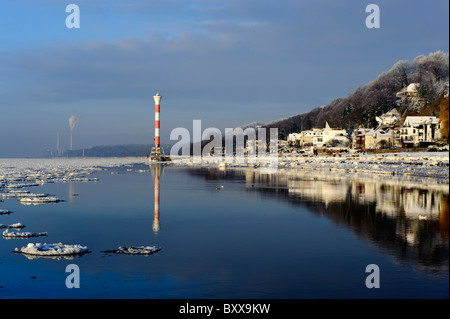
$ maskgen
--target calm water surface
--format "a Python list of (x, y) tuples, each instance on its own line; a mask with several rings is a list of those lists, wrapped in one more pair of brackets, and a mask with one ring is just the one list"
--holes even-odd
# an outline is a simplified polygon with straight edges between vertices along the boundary
[[(48, 236), (28, 239), (0, 239), (0, 298), (309, 298), (449, 298), (448, 256), (448, 186), (430, 183), (405, 183), (384, 179), (290, 174), (260, 175), (257, 171), (181, 168), (162, 166), (150, 167), (138, 164), (132, 167), (114, 168), (94, 173), (99, 182), (75, 182), (46, 184), (28, 190), (49, 193), (65, 200), (61, 203), (26, 206), (13, 199), (3, 199), (0, 208), (12, 210), (13, 214), (0, 216), (0, 224), (22, 223), (27, 226), (23, 231), (48, 232)], [(25, 246), (30, 242), (80, 244), (88, 246), (90, 253), (74, 259), (33, 258), (13, 253), (14, 248)], [(101, 252), (122, 246), (155, 245), (162, 247), (160, 252), (147, 256), (114, 255)], [(366, 267), (376, 263), (380, 269), (381, 289), (366, 289)], [(80, 289), (67, 289), (65, 267), (73, 263), (80, 267)], [(155, 191), (159, 201), (159, 211), (155, 204)]]

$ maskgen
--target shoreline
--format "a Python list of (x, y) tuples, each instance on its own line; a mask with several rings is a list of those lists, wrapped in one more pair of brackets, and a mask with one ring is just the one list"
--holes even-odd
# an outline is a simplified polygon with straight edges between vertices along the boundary
[(355, 175), (371, 175), (401, 178), (406, 179), (431, 179), (442, 184), (449, 184), (449, 152), (394, 152), (390, 153), (370, 154), (354, 154), (320, 155), (284, 154), (280, 156), (248, 159), (247, 158), (205, 157), (173, 157), (171, 162), (150, 162), (148, 158), (142, 157), (69, 158), (51, 159), (0, 159), (0, 175), (7, 174), (13, 165), (23, 173), (33, 169), (67, 168), (68, 163), (73, 162), (73, 169), (79, 169), (120, 166), (136, 164), (159, 165), (168, 165), (177, 167), (198, 168), (239, 169), (257, 169), (262, 174), (271, 174), (278, 173), (289, 174), (302, 173), (339, 174), (348, 176)]
[(260, 169), (262, 173), (271, 174), (283, 172), (286, 173), (305, 172), (336, 173), (347, 175), (352, 175), (356, 174), (389, 176), (408, 179), (421, 178), (428, 178), (433, 179), (441, 183), (449, 184), (449, 152), (423, 152), (411, 153), (390, 153), (361, 155), (355, 156), (354, 154), (348, 155), (327, 156), (327, 155), (308, 156), (296, 154), (284, 155), (277, 157), (277, 163), (273, 167), (273, 160), (259, 161), (255, 163), (225, 163), (225, 160), (221, 161), (193, 161), (192, 157), (188, 163), (185, 158), (173, 159), (169, 165), (193, 167), (200, 167), (209, 168), (216, 167), (220, 169)]

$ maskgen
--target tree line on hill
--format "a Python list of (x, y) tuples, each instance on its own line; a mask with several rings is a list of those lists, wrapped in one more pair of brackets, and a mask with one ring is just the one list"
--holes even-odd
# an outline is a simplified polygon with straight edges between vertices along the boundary
[[(377, 126), (376, 117), (396, 108), (401, 115), (403, 120), (406, 116), (416, 115), (421, 116), (435, 116), (447, 119), (445, 129), (448, 133), (448, 97), (444, 97), (448, 92), (449, 70), (449, 54), (438, 50), (426, 56), (422, 55), (417, 57), (411, 62), (407, 60), (398, 61), (390, 70), (381, 74), (374, 80), (361, 87), (357, 87), (355, 91), (342, 98), (336, 98), (327, 105), (322, 107), (316, 108), (308, 112), (297, 115), (263, 125), (267, 127), (277, 127), (279, 131), (279, 139), (285, 139), (289, 133), (298, 132), (316, 127), (324, 127), (327, 120), (331, 127), (345, 128), (348, 132), (360, 127), (373, 128)], [(421, 106), (413, 108), (411, 103), (403, 103), (399, 105), (397, 93), (412, 83), (418, 83), (418, 98)]]

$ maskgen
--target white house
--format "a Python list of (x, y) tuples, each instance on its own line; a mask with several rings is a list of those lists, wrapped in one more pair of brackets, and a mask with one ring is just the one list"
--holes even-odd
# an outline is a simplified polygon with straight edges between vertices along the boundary
[(388, 130), (361, 128), (362, 129), (357, 129), (353, 132), (352, 137), (352, 147), (355, 149), (371, 149), (391, 147), (393, 144), (393, 131)]
[(321, 148), (328, 142), (330, 141), (337, 136), (346, 136), (346, 130), (342, 129), (332, 129), (329, 125), (327, 121), (324, 129), (320, 130), (318, 130), (317, 134), (313, 139), (313, 143), (314, 147)]
[(389, 130), (385, 131), (386, 130), (376, 130), (373, 136), (374, 149), (375, 148), (384, 148), (393, 146), (394, 141), (393, 140), (393, 132)]
[(295, 142), (300, 140), (302, 138), (303, 134), (302, 134), (303, 132), (299, 133), (290, 133), (288, 136), (287, 141), (290, 142), (295, 143)]
[(397, 110), (395, 109), (392, 110), (378, 117), (376, 117), (376, 121), (377, 121), (379, 126), (386, 125), (388, 126), (393, 125), (400, 119), (400, 117)]
[(413, 143), (414, 146), (418, 146), (422, 142), (432, 142), (441, 137), (441, 124), (438, 118), (434, 116), (409, 116), (405, 119), (404, 124), (400, 127), (400, 136), (402, 141)]
[(328, 122), (326, 122), (326, 126), (322, 129), (316, 128), (312, 128), (311, 130), (303, 131), (299, 133), (291, 133), (288, 137), (288, 141), (294, 143), (298, 142), (298, 143), (301, 148), (306, 147), (313, 147), (322, 148), (325, 144), (333, 139), (338, 136), (347, 136), (346, 130), (342, 129), (334, 129), (329, 126)]
[(408, 97), (416, 97), (418, 96), (418, 92), (420, 85), (420, 83), (412, 83), (408, 85), (406, 89), (406, 93)]
[(373, 138), (375, 131), (374, 129), (365, 128), (361, 128), (353, 131), (352, 136), (352, 147), (355, 149), (370, 149), (374, 148), (374, 142)]
[(396, 104), (400, 106), (401, 105), (406, 101), (411, 104), (411, 106), (417, 107), (420, 106), (420, 102), (419, 93), (420, 83), (412, 83), (405, 87), (400, 91), (396, 93), (396, 100), (397, 98)]

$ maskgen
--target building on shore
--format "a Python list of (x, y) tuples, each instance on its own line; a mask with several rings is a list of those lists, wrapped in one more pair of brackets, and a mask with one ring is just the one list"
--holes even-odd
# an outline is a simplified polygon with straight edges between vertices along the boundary
[(347, 138), (347, 132), (343, 129), (332, 129), (327, 122), (325, 128), (315, 128), (297, 133), (290, 133), (286, 141), (290, 146), (302, 149), (309, 148), (317, 148), (334, 147), (359, 149), (363, 150), (370, 149), (402, 148), (423, 147), (427, 147), (433, 144), (441, 138), (441, 124), (438, 118), (434, 116), (407, 116), (402, 126), (398, 126), (400, 118), (396, 111), (394, 110), (377, 117), (378, 125), (376, 128), (361, 128), (355, 129)]
[(373, 129), (363, 128), (361, 129), (357, 129), (353, 132), (352, 137), (352, 148), (357, 149), (379, 149), (388, 148), (393, 147), (394, 141), (393, 131), (391, 130)]
[(397, 124), (397, 123), (400, 119), (400, 115), (396, 109), (394, 109), (375, 118), (378, 123), (378, 126), (391, 126)]
[(412, 83), (405, 87), (403, 89), (396, 93), (396, 103), (398, 106), (405, 105), (409, 105), (412, 109), (416, 109), (417, 110), (423, 104), (423, 100), (419, 96), (420, 83)]
[(400, 128), (400, 135), (401, 141), (405, 144), (413, 145), (415, 147), (425, 147), (432, 143), (441, 138), (441, 124), (438, 118), (434, 116), (407, 116), (403, 124)]
[(389, 112), (378, 118), (379, 126), (373, 129), (369, 128), (363, 128), (355, 129), (352, 134), (352, 148), (357, 149), (378, 149), (394, 147), (410, 148), (417, 147), (427, 147), (441, 138), (441, 124), (438, 118), (434, 116), (408, 116), (400, 127), (394, 127), (398, 120), (396, 114), (388, 114)]
[(293, 133), (289, 134), (288, 138), (288, 142), (297, 147), (302, 148), (306, 148), (310, 147), (317, 148), (322, 148), (324, 147), (333, 140), (336, 139), (339, 141), (344, 140), (345, 143), (348, 139), (346, 138), (347, 134), (346, 130), (338, 128), (331, 128), (327, 121), (325, 127), (326, 128), (313, 128), (309, 130), (298, 133)]

